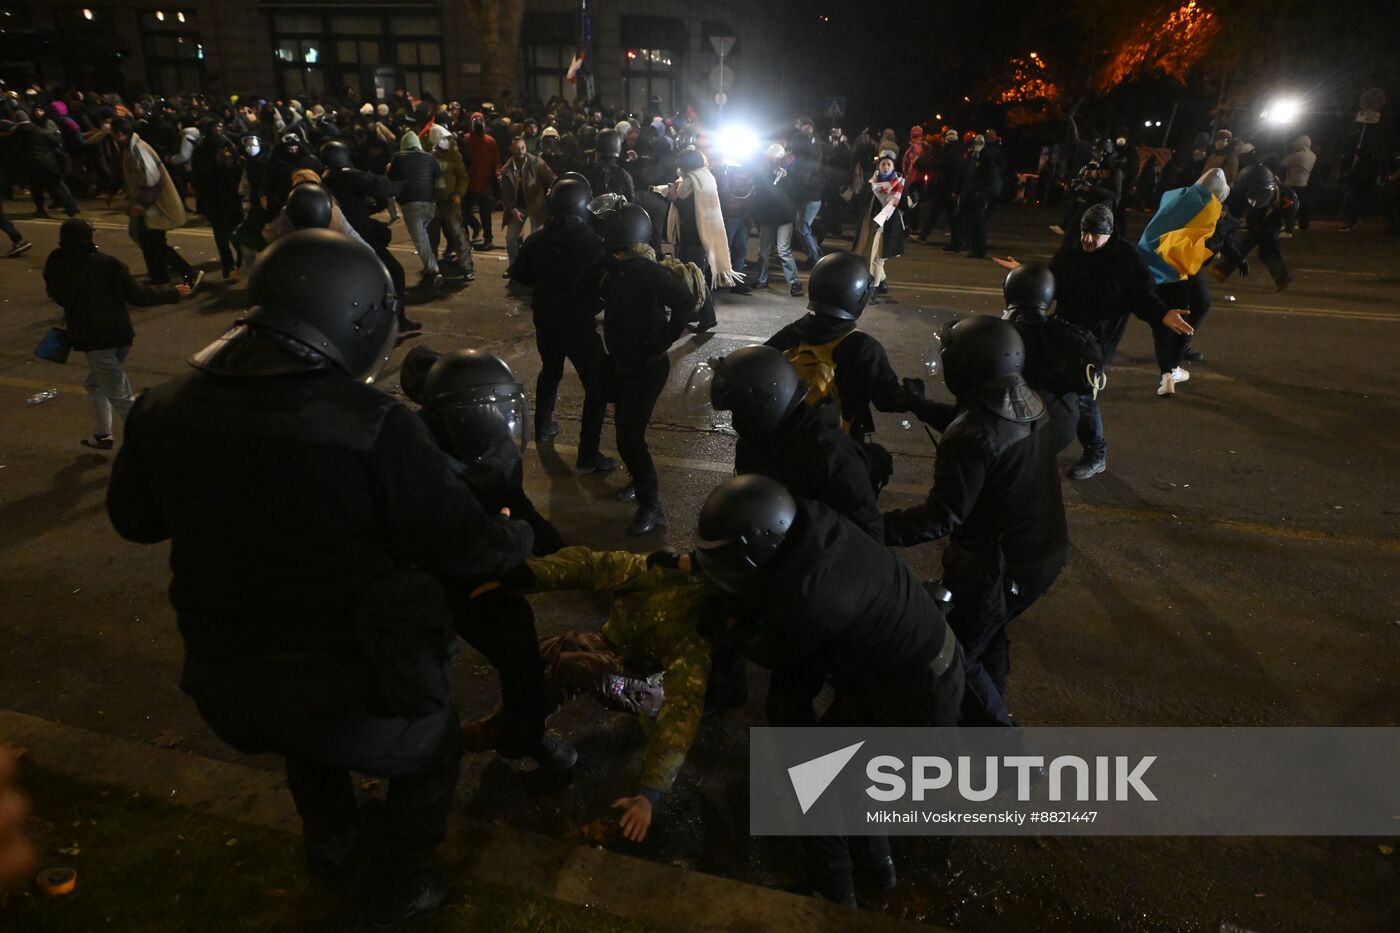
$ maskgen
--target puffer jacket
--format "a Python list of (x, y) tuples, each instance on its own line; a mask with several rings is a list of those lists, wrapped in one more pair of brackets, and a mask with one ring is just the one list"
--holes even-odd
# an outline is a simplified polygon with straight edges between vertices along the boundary
[(387, 175), (390, 180), (400, 182), (397, 198), (401, 203), (432, 202), (436, 201), (436, 184), (442, 173), (437, 159), (422, 150), (421, 142), (414, 132), (404, 133), (400, 143), (400, 150), (391, 160)]

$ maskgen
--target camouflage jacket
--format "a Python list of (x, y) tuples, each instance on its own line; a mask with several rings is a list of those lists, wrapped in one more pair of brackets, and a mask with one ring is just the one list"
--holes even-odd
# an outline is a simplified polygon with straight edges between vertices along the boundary
[(596, 551), (576, 545), (528, 562), (536, 578), (535, 591), (568, 590), (612, 591), (613, 601), (602, 631), (632, 668), (649, 671), (664, 671), (664, 702), (655, 720), (642, 717), (642, 727), (649, 737), (641, 777), (642, 786), (668, 792), (696, 736), (702, 716), (711, 658), (710, 645), (696, 630), (707, 603), (717, 590), (699, 575), (659, 567), (647, 568), (645, 555), (616, 551)]

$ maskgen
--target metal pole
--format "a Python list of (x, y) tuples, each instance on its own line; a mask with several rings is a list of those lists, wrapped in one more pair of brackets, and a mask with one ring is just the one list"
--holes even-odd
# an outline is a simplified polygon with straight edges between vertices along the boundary
[(1161, 148), (1167, 148), (1167, 144), (1179, 106), (1179, 95), (1174, 102), (1172, 111), (1166, 126), (1161, 144)]
[(1219, 128), (1220, 114), (1222, 109), (1228, 80), (1228, 73), (1222, 77), (1221, 86), (1211, 128), (1212, 137)]

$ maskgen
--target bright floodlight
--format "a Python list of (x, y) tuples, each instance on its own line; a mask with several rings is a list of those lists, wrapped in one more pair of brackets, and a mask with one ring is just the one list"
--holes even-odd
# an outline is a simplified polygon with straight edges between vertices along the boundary
[(1280, 124), (1287, 124), (1295, 122), (1301, 113), (1302, 106), (1300, 101), (1295, 98), (1280, 98), (1271, 102), (1267, 109), (1261, 113), (1261, 118), (1269, 122)]
[(728, 125), (721, 129), (717, 135), (718, 147), (720, 152), (728, 162), (743, 163), (754, 155), (760, 146), (757, 134), (750, 127), (739, 125)]

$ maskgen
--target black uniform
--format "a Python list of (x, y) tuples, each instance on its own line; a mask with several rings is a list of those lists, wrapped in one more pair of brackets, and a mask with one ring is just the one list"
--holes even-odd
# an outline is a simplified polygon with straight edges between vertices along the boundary
[(870, 475), (870, 466), (864, 449), (840, 428), (834, 406), (824, 405), (815, 408), (804, 403), (797, 406), (772, 433), (756, 438), (739, 437), (736, 446), (735, 469), (737, 474), (758, 473), (781, 482), (794, 496), (822, 502), (876, 540), (883, 541), (883, 525)]
[(309, 856), (334, 865), (344, 860), (354, 840), (357, 807), (349, 770), (391, 779), (386, 808), (387, 846), (397, 862), (419, 855), (441, 840), (460, 758), (460, 727), (450, 691), (447, 616), (440, 580), (459, 586), (501, 576), (527, 559), (532, 541), (528, 526), (485, 514), (419, 418), (386, 395), (336, 372), (248, 379), (194, 372), (141, 395), (131, 413), (108, 493), (108, 513), (121, 536), (144, 544), (172, 540), (170, 595), (186, 650), (182, 684), (216, 734), (241, 751), (285, 754), (289, 786), (304, 824)]
[[(970, 725), (1013, 725), (1002, 699), (1009, 662), (1009, 642), (1005, 630), (1007, 623), (1049, 589), (1067, 557), (1067, 529), (1049, 422), (1044, 416), (1033, 422), (1013, 422), (974, 402), (960, 407), (944, 430), (935, 465), (934, 483), (925, 504), (885, 514), (885, 543), (903, 547), (946, 537), (951, 538), (943, 556), (944, 584), (952, 593), (953, 607), (949, 620), (965, 652), (967, 675), (964, 721)], [(1019, 592), (1009, 593), (1013, 581)]]
[(583, 173), (594, 195), (598, 196), (608, 193), (617, 194), (630, 201), (635, 201), (635, 184), (631, 175), (619, 165), (617, 158), (602, 158), (584, 168)]
[[(956, 722), (963, 686), (963, 669), (956, 642), (936, 603), (901, 559), (822, 503), (799, 499), (796, 519), (757, 592), (735, 600), (733, 634), (747, 657), (772, 670), (768, 707), (769, 722), (777, 726), (953, 726)], [(889, 842), (884, 836), (803, 838), (813, 885), (824, 897), (841, 902), (853, 902), (853, 854), (867, 871), (889, 864)], [(812, 701), (828, 681), (836, 690), (832, 703), (818, 721)]]
[(233, 233), (244, 218), (242, 198), (239, 190), (243, 172), (236, 142), (226, 137), (210, 136), (198, 144), (191, 158), (191, 169), (196, 198), (196, 208), (210, 223), (224, 275), (227, 276), (242, 262), (231, 247)]
[(584, 219), (570, 215), (552, 217), (541, 230), (532, 234), (521, 247), (510, 270), (512, 279), (533, 289), (531, 300), (537, 347), (543, 364), (536, 385), (536, 432), (551, 423), (566, 357), (572, 364), (584, 386), (584, 398), (578, 454), (579, 464), (593, 463), (597, 459), (606, 403), (599, 384), (600, 366), (605, 352), (597, 330), (597, 301), (574, 290), (581, 271), (604, 256), (603, 242)]
[(614, 401), (618, 451), (632, 478), (639, 509), (659, 506), (657, 474), (644, 437), (651, 415), (669, 374), (670, 364), (667, 354), (693, 316), (694, 296), (679, 279), (656, 262), (638, 257), (619, 259), (606, 255), (585, 269), (576, 285), (581, 299), (594, 303), (588, 309), (604, 311), (603, 335), (608, 355), (604, 363), (605, 398)]
[(347, 167), (328, 171), (323, 178), (323, 184), (332, 194), (351, 228), (371, 247), (390, 273), (398, 300), (402, 303), (406, 282), (405, 272), (401, 264), (389, 249), (392, 238), (390, 227), (371, 216), (381, 203), (396, 193), (396, 187), (385, 176)]
[[(1129, 315), (1136, 315), (1153, 327), (1159, 326), (1168, 309), (1157, 294), (1151, 274), (1134, 244), (1116, 235), (1104, 246), (1092, 252), (1084, 251), (1078, 240), (1061, 248), (1052, 259), (1051, 267), (1056, 283), (1056, 316), (1092, 331), (1103, 349), (1103, 373), (1107, 371), (1126, 326)], [(1095, 396), (1087, 393), (1079, 398), (1078, 436), (1088, 458), (1104, 460), (1107, 448), (1102, 419)]]
[(170, 593), (186, 651), (181, 685), (219, 736), (242, 751), (287, 754), (287, 781), (305, 827), (309, 855), (337, 864), (353, 846), (357, 804), (348, 770), (391, 778), (386, 805), (386, 845), (406, 860), (441, 841), (459, 762), (459, 727), (449, 682), (447, 618), (439, 580), (464, 581), (495, 577), (523, 563), (532, 545), (527, 525), (486, 516), (416, 415), (380, 392), (336, 373), (316, 373), (245, 380), (195, 372), (142, 394), (127, 421), (126, 440), (113, 467), (107, 509), (121, 537), (140, 542), (172, 541)]
[(849, 433), (858, 440), (874, 433), (875, 429), (871, 407), (886, 412), (902, 412), (919, 411), (924, 401), (922, 396), (905, 385), (890, 366), (885, 349), (875, 337), (856, 330), (854, 321), (811, 313), (786, 326), (765, 343), (785, 352), (805, 342), (814, 345), (830, 343), (845, 333), (851, 333), (832, 352), (835, 368), (835, 385), (840, 398), (842, 419), (849, 424)]
[(269, 157), (262, 181), (260, 196), (266, 198), (266, 210), (270, 216), (276, 216), (281, 210), (292, 187), (292, 175), (298, 170), (309, 169), (321, 176), (324, 172), (323, 165), (317, 157), (306, 150), (304, 146), (297, 146), (295, 150), (286, 143), (279, 143)]

